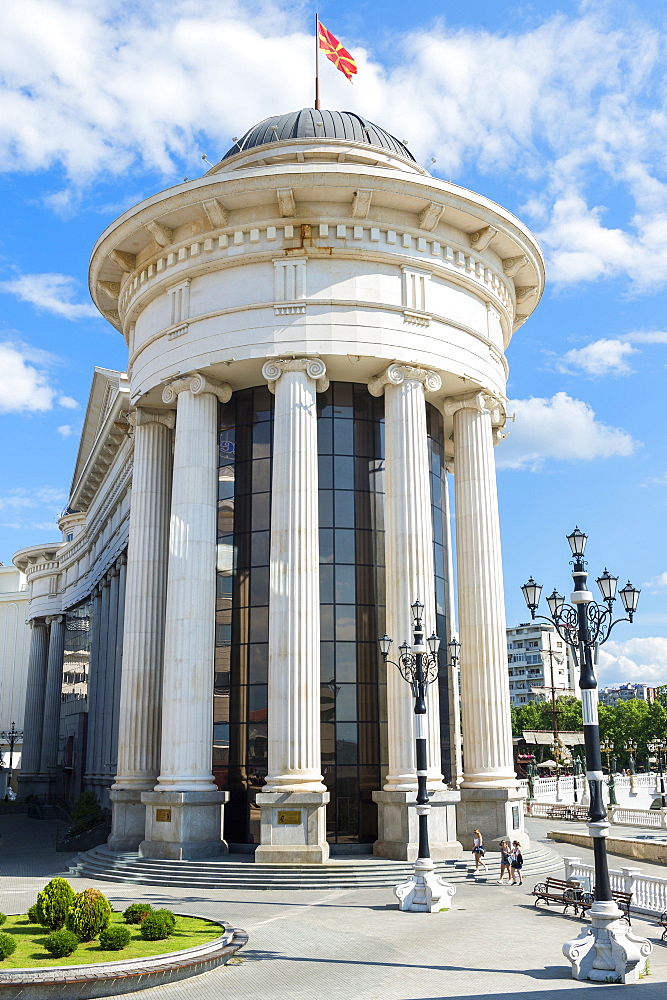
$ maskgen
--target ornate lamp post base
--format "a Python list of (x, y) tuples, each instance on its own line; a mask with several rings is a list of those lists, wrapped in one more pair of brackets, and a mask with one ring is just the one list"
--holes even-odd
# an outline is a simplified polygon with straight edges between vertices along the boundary
[(419, 858), (415, 863), (413, 876), (407, 881), (396, 886), (393, 891), (399, 902), (399, 909), (403, 911), (426, 912), (437, 912), (450, 909), (452, 899), (456, 891), (456, 887), (441, 877), (435, 874), (435, 865), (431, 858)]
[(624, 984), (636, 983), (646, 971), (647, 960), (653, 949), (652, 943), (647, 939), (638, 936), (620, 919), (621, 913), (615, 903), (596, 901), (590, 909), (591, 926), (584, 928), (577, 937), (563, 945), (563, 954), (572, 963), (572, 975), (574, 979)]

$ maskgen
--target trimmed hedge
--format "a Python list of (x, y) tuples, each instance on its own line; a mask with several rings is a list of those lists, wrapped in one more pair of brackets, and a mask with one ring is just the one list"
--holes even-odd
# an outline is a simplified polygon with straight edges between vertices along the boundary
[(0, 933), (0, 961), (10, 956), (15, 950), (17, 946), (17, 943), (15, 939), (12, 935), (5, 933)]
[(67, 919), (67, 926), (69, 930), (75, 933), (79, 940), (86, 942), (95, 939), (109, 924), (111, 917), (112, 909), (107, 899), (98, 889), (88, 888), (75, 896), (73, 904), (70, 908)]
[(40, 923), (54, 931), (59, 930), (64, 927), (67, 920), (69, 909), (73, 905), (75, 898), (74, 890), (66, 879), (56, 877), (51, 880), (38, 895), (37, 904), (40, 914)]
[(99, 939), (101, 948), (105, 950), (121, 950), (127, 946), (130, 941), (131, 935), (129, 928), (122, 925), (113, 925), (108, 927), (100, 933)]
[(5, 923), (7, 918), (6, 914), (0, 912), (0, 926), (1, 926)]
[(79, 939), (73, 932), (65, 929), (53, 932), (44, 940), (43, 945), (53, 956), (58, 958), (68, 956), (76, 950), (79, 944)]
[(126, 923), (131, 924), (140, 924), (153, 910), (151, 904), (147, 903), (133, 903), (125, 910), (123, 915)]
[(146, 940), (159, 940), (169, 938), (174, 929), (175, 923), (175, 917), (167, 911), (154, 911), (145, 918), (140, 927), (140, 935)]

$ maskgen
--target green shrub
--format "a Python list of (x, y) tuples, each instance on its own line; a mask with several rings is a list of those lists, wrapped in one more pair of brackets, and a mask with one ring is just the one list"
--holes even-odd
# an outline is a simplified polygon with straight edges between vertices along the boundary
[(152, 912), (153, 912), (151, 904), (145, 903), (133, 903), (124, 912), (124, 918), (126, 923), (131, 924), (139, 924)]
[(100, 933), (100, 945), (103, 950), (120, 950), (126, 947), (130, 940), (131, 936), (130, 929), (122, 925), (111, 925)]
[(167, 909), (160, 909), (153, 912), (162, 917), (170, 925), (170, 929), (173, 931), (175, 927), (176, 923), (176, 918), (173, 912)]
[(76, 950), (80, 941), (75, 934), (68, 930), (64, 929), (53, 932), (44, 940), (43, 945), (53, 956), (58, 958), (68, 956)]
[(6, 921), (7, 917), (5, 914), (0, 912), (0, 926), (2, 926)]
[(6, 933), (0, 933), (0, 961), (3, 960), (12, 954), (16, 950), (17, 943), (14, 937)]
[(72, 808), (72, 817), (73, 823), (69, 833), (71, 837), (91, 828), (104, 820), (105, 814), (95, 794), (89, 791), (86, 791), (81, 793), (76, 802)]
[(140, 935), (146, 940), (159, 940), (168, 938), (171, 934), (174, 928), (175, 921), (172, 922), (164, 912), (156, 911), (146, 917), (140, 926)]
[(67, 924), (68, 929), (76, 934), (79, 940), (85, 942), (93, 940), (103, 930), (107, 927), (110, 921), (112, 911), (109, 903), (105, 896), (98, 890), (93, 888), (88, 888), (74, 897), (74, 901), (68, 913)]
[(37, 902), (41, 915), (40, 923), (54, 931), (59, 930), (65, 925), (69, 909), (74, 902), (75, 896), (73, 889), (67, 880), (56, 877), (51, 880), (38, 895)]
[(27, 915), (31, 924), (43, 924), (44, 919), (40, 904), (37, 902), (29, 908)]

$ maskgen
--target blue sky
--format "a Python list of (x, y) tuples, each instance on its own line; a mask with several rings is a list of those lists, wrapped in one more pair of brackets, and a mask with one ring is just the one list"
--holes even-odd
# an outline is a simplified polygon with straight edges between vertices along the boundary
[[(599, 661), (602, 683), (631, 679), (667, 684), (667, 544), (663, 525), (667, 488), (665, 429), (667, 235), (666, 10), (661, 2), (476, 3), (330, 2), (318, 4), (320, 17), (354, 54), (360, 68), (353, 87), (324, 59), (321, 67), (322, 105), (358, 111), (397, 134), (434, 173), (487, 195), (519, 215), (539, 237), (547, 260), (548, 289), (531, 321), (517, 332), (509, 349), (510, 435), (497, 452), (509, 624), (526, 619), (519, 587), (531, 573), (547, 587), (569, 592), (566, 533), (577, 523), (589, 533), (590, 571), (609, 570), (643, 588), (635, 626), (621, 625)], [(86, 290), (87, 261), (97, 236), (122, 210), (163, 187), (202, 173), (202, 152), (215, 162), (237, 136), (263, 117), (312, 104), (312, 3), (148, 0), (5, 0), (0, 9), (0, 435), (3, 477), (0, 486), (0, 560), (8, 563), (18, 547), (58, 538), (55, 518), (66, 502), (93, 366), (124, 369), (126, 354), (122, 338), (95, 313)]]

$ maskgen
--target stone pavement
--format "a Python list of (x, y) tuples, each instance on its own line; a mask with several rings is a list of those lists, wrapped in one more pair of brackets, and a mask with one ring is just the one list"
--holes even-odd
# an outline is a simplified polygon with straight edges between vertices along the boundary
[[(437, 1000), (452, 997), (480, 998), (519, 993), (528, 1000), (574, 1000), (571, 990), (599, 990), (605, 987), (574, 982), (560, 950), (562, 942), (577, 935), (582, 922), (555, 909), (534, 908), (530, 894), (534, 878), (522, 887), (480, 882), (458, 885), (452, 911), (439, 914), (400, 913), (390, 889), (269, 891), (159, 889), (132, 884), (96, 883), (119, 909), (140, 898), (176, 911), (214, 917), (247, 930), (251, 937), (238, 962), (183, 983), (132, 993), (140, 1000), (235, 1000)], [(0, 816), (0, 911), (24, 912), (50, 875), (66, 873), (68, 856), (53, 852), (53, 825), (19, 816)], [(654, 941), (650, 977), (635, 986), (622, 987), (624, 1000), (665, 1000), (667, 996), (667, 946), (659, 943), (661, 929), (655, 920), (633, 917), (633, 929)], [(554, 821), (529, 820), (529, 834), (536, 840), (544, 839)], [(587, 860), (592, 853), (564, 844), (553, 845), (563, 856), (574, 853)], [(77, 892), (92, 880), (71, 879)], [(666, 872), (660, 865), (641, 865), (646, 871)], [(624, 860), (612, 856), (609, 866), (618, 867)]]

